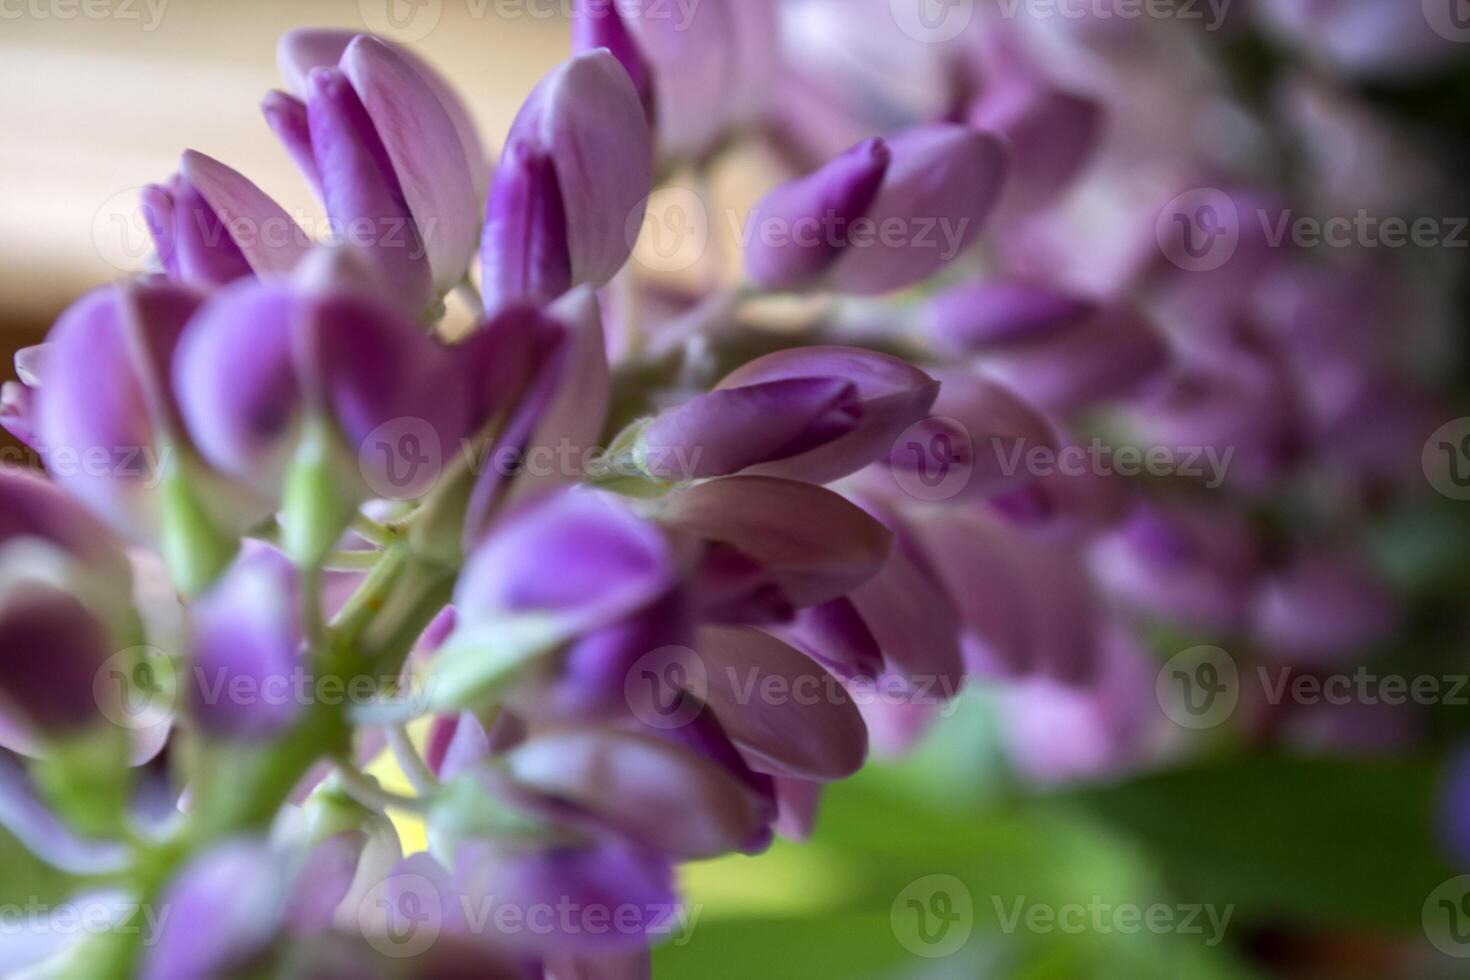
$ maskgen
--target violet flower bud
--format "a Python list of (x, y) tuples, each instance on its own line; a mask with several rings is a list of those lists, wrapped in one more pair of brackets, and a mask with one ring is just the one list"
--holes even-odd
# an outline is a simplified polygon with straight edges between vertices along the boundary
[(1079, 324), (1096, 311), (1091, 301), (1037, 284), (1020, 281), (1000, 281), (957, 286), (939, 294), (930, 304), (924, 315), (925, 325), (934, 342), (949, 353), (958, 354), (1003, 350), (1009, 345), (1043, 341)]
[(224, 285), (246, 276), (278, 276), (287, 274), (307, 251), (309, 240), (291, 217), (272, 199), (240, 173), (205, 155), (189, 149), (181, 156), (178, 173), (165, 185), (151, 185), (143, 191), (144, 211), (158, 255), (169, 278), (203, 289)]
[[(753, 629), (710, 627), (700, 630), (694, 647), (707, 670), (707, 706), (755, 771), (822, 781), (840, 780), (859, 770), (866, 758), (868, 746), (867, 732), (860, 713), (840, 681), (807, 656), (774, 637)], [(774, 690), (809, 693), (794, 697), (760, 698), (763, 684)]]
[[(831, 483), (888, 454), (898, 436), (929, 413), (940, 387), (928, 374), (900, 359), (871, 351), (839, 347), (805, 347), (785, 350), (756, 359), (737, 369), (720, 382), (715, 392), (747, 392), (740, 397), (753, 403), (768, 392), (787, 395), (821, 393), (809, 384), (775, 389), (761, 387), (801, 379), (828, 379), (849, 382), (855, 389), (855, 407), (844, 396), (839, 412), (812, 413), (812, 424), (793, 442), (792, 449), (808, 444), (806, 450), (782, 457), (769, 456), (768, 461), (748, 468), (750, 473), (816, 483)], [(772, 452), (775, 446), (761, 446), (758, 435), (745, 434), (741, 454), (731, 454), (735, 458)], [(812, 436), (825, 436), (837, 429), (849, 413), (858, 417), (849, 432), (815, 443)], [(686, 442), (691, 455), (699, 442)], [(720, 399), (732, 399), (735, 395), (721, 395)], [(718, 432), (710, 429), (711, 442)]]
[[(316, 293), (290, 283), (252, 283), (235, 286), (214, 297), (188, 326), (173, 363), (173, 377), (182, 415), (200, 451), (212, 465), (272, 500), (281, 499), (289, 464), (312, 420), (326, 421), (337, 444), (336, 482), (342, 492), (407, 499), (423, 493), (440, 476), (439, 464), (474, 424), (468, 378), (451, 351), (423, 333), (414, 323), (367, 297), (336, 288)], [(400, 440), (373, 436), (395, 422), (407, 427), (419, 449), (411, 455)]]
[(839, 376), (783, 379), (732, 388), (719, 388), (659, 415), (640, 434), (635, 452), (645, 473), (672, 482), (728, 475), (756, 465), (790, 459), (827, 444), (853, 431), (861, 423), (862, 405), (856, 385)]
[(732, 130), (755, 119), (766, 107), (776, 75), (779, 48), (775, 0), (707, 0), (678, 13), (654, 0), (578, 0), (573, 23), (573, 46), (579, 53), (606, 46), (630, 75), (655, 127), (659, 159), (669, 162), (704, 157)]
[[(305, 669), (302, 653), (303, 637), (295, 572), (283, 554), (263, 546), (243, 557), (193, 605), (189, 695), (192, 712), (201, 731), (215, 738), (256, 741), (276, 735), (290, 725), (303, 708), (295, 699), (297, 672)], [(235, 690), (251, 691), (249, 703), (238, 703)]]
[(1268, 579), (1253, 603), (1250, 628), (1255, 638), (1279, 657), (1295, 663), (1332, 663), (1351, 652), (1368, 650), (1391, 634), (1399, 616), (1398, 604), (1381, 579), (1358, 556), (1330, 551), (1299, 555), (1286, 567)]
[(1012, 344), (983, 358), (984, 372), (1000, 380), (1020, 396), (1048, 412), (1064, 416), (1098, 403), (1124, 397), (1158, 374), (1169, 363), (1170, 349), (1144, 316), (1130, 307), (1115, 306), (1100, 310), (1096, 314), (1035, 342)]
[(185, 326), (200, 304), (200, 296), (186, 288), (154, 277), (92, 292), (65, 312), (50, 333), (44, 386), (37, 390), (37, 425), (48, 468), (57, 483), (125, 537), (161, 548), (178, 587), (189, 593), (203, 586), (227, 563), (235, 548), (233, 534), (266, 516), (269, 506), (204, 469), (184, 431), (169, 384), (169, 365)]
[(900, 132), (887, 140), (892, 157), (876, 196), (864, 215), (845, 230), (843, 250), (828, 274), (828, 282), (836, 290), (857, 295), (874, 295), (912, 286), (929, 278), (968, 249), (976, 241), (999, 196), (1008, 168), (1005, 146), (996, 136), (953, 124), (925, 124)]
[(514, 302), (544, 303), (579, 284), (603, 285), (623, 267), (635, 244), (628, 230), (638, 228), (653, 181), (646, 122), (636, 91), (626, 72), (606, 50), (577, 55), (545, 78), (532, 92), (511, 127), (505, 169), (498, 175), (488, 200), (482, 249), (483, 291), (487, 308), (494, 310)]
[(763, 571), (763, 579), (750, 585), (774, 584), (791, 605), (798, 608), (818, 605), (842, 597), (877, 573), (889, 553), (891, 534), (865, 512), (830, 491), (809, 484), (757, 476), (734, 476), (707, 482), (667, 496), (657, 519), (679, 535), (732, 548)]
[[(460, 282), (466, 273), (479, 235), (476, 220), (486, 166), (468, 117), (436, 75), (402, 49), (371, 36), (306, 30), (285, 35), (278, 50), (281, 67), (297, 98), (305, 100), (305, 126), (315, 167), (305, 170), (309, 180), (318, 184), (335, 230), (344, 240), (366, 250), (378, 274), (391, 284), (407, 310), (418, 314)], [(267, 117), (297, 160), (305, 161), (301, 112), (287, 96), (274, 96), (266, 103)]]
[(6, 381), (0, 388), (0, 425), (22, 444), (39, 453), (41, 449), (36, 416), (37, 389), (41, 386), (41, 378), (49, 345), (41, 344), (17, 350), (14, 361), (18, 381)]
[[(809, 176), (779, 187), (754, 206), (751, 219), (759, 230), (745, 250), (746, 273), (754, 283), (768, 290), (794, 290), (814, 283), (834, 264), (843, 252), (844, 242), (837, 239), (838, 234), (845, 236), (852, 224), (867, 215), (881, 187), (891, 161), (890, 149), (881, 138), (864, 141)], [(783, 232), (780, 247), (767, 240), (762, 233), (767, 228)]]
[(767, 816), (729, 770), (686, 748), (650, 734), (586, 729), (539, 735), (506, 755), (502, 761), (510, 778), (521, 787), (575, 805), (612, 830), (681, 859), (708, 858), (738, 850), (761, 828)]
[(1097, 542), (1089, 557), (1096, 579), (1114, 600), (1126, 607), (1174, 622), (1219, 632), (1237, 630), (1243, 625), (1258, 582), (1259, 560), (1247, 521), (1225, 510), (1141, 505), (1122, 528)]
[(457, 628), (434, 659), (431, 692), (437, 711), (463, 708), (519, 678), (528, 665), (560, 649), (568, 654), (522, 681), (541, 690), (522, 692), (522, 696), (548, 707), (602, 707), (621, 694), (628, 667), (663, 637), (678, 641), (679, 609), (664, 604), (674, 589), (677, 573), (672, 546), (659, 528), (633, 514), (617, 497), (588, 489), (568, 489), (531, 501), (501, 521), (487, 539), (471, 552), (455, 592)]
[(1100, 102), (1053, 86), (1043, 80), (1008, 72), (987, 85), (968, 112), (969, 125), (1004, 137), (1010, 152), (1011, 167), (998, 212), (1004, 219), (1013, 219), (1048, 204), (1069, 186), (1088, 163), (1102, 136), (1104, 109)]

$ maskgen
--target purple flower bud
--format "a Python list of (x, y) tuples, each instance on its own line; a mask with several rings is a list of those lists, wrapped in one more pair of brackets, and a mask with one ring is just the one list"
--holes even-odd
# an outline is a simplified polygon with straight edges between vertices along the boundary
[(730, 130), (754, 119), (765, 107), (775, 78), (779, 45), (776, 3), (771, 0), (706, 0), (677, 14), (654, 0), (579, 0), (574, 19), (574, 51), (585, 52), (605, 45), (628, 72), (654, 121), (661, 160), (697, 159), (711, 151)]
[[(289, 726), (303, 707), (295, 699), (298, 672), (304, 670), (299, 600), (294, 569), (282, 554), (264, 546), (241, 559), (192, 606), (192, 659), (188, 689), (193, 714), (201, 730), (216, 738), (251, 740), (269, 738)], [(239, 701), (236, 690), (250, 691), (248, 702)]]
[(473, 627), (507, 616), (538, 614), (555, 617), (571, 633), (610, 624), (652, 603), (675, 583), (672, 547), (658, 527), (634, 515), (617, 497), (595, 491), (572, 489), (535, 501), (498, 524), (493, 534), (471, 554), (456, 590), (455, 605), (461, 627)]
[[(366, 250), (379, 274), (389, 282), (407, 310), (417, 314), (463, 279), (477, 242), (476, 216), (484, 172), (484, 158), (467, 116), (437, 76), (402, 49), (371, 36), (311, 31), (288, 34), (282, 41), (278, 60), (294, 91), (306, 104), (306, 123), (315, 167), (304, 168), (309, 180), (319, 185), (336, 233), (347, 242)], [(287, 97), (274, 96), (266, 102), (267, 116), (293, 156), (304, 160), (300, 111)]]
[[(596, 920), (618, 924), (617, 929), (593, 930), (553, 920), (550, 930), (523, 930), (505, 937), (507, 944), (527, 952), (604, 956), (619, 953), (636, 953), (648, 947), (650, 934), (669, 931), (679, 911), (672, 866), (664, 855), (608, 834), (581, 842), (517, 849), (498, 849), (490, 845), (461, 846), (456, 856), (455, 892), (471, 906), (491, 898), (496, 906), (522, 910), (524, 915), (541, 908), (571, 907)], [(626, 910), (637, 910), (637, 917), (630, 920)]]
[(847, 594), (879, 571), (889, 551), (892, 536), (881, 524), (831, 491), (808, 484), (756, 476), (735, 476), (703, 483), (668, 496), (657, 518), (677, 533), (699, 540), (729, 546), (760, 567), (792, 605), (799, 608), (819, 605)]
[[(889, 149), (880, 138), (861, 143), (811, 175), (776, 189), (756, 205), (751, 216), (758, 230), (745, 251), (747, 273), (754, 282), (769, 290), (792, 290), (813, 283), (837, 261), (847, 244), (846, 236), (853, 223), (867, 215), (882, 184), (892, 158)], [(782, 231), (779, 246), (765, 239), (765, 229)]]
[(569, 228), (554, 162), (547, 152), (519, 139), (508, 146), (491, 190), (481, 248), (485, 277), (481, 288), (488, 309), (500, 309), (514, 301), (543, 306), (565, 293), (573, 284), (568, 238)]
[[(709, 627), (699, 632), (695, 647), (706, 668), (709, 707), (754, 770), (780, 775), (827, 781), (845, 778), (860, 769), (867, 755), (868, 739), (862, 717), (840, 682), (811, 659), (776, 638), (756, 630)], [(789, 696), (761, 697), (761, 690), (786, 692)]]
[[(120, 533), (140, 542), (158, 542), (163, 522), (160, 482), (165, 470), (178, 462), (176, 457), (187, 450), (169, 387), (169, 364), (185, 325), (200, 304), (200, 297), (190, 289), (158, 279), (145, 279), (91, 292), (66, 311), (50, 332), (44, 387), (37, 389), (36, 421), (41, 443), (47, 447), (47, 465), (57, 483)], [(218, 517), (239, 520), (238, 501), (221, 494)], [(251, 513), (244, 520), (257, 520), (261, 514)]]
[[(1041, 674), (1076, 684), (1089, 678), (1096, 665), (1097, 604), (1093, 588), (1075, 550), (1066, 542), (1030, 533), (989, 512), (946, 508), (912, 513), (911, 526), (927, 560), (964, 619), (967, 668), (978, 676)], [(986, 589), (975, 588), (977, 582), (990, 583)]]
[(62, 738), (103, 722), (93, 682), (115, 648), (108, 629), (81, 600), (68, 591), (39, 580), (0, 583), (0, 641), (7, 652), (0, 674), (0, 712), (16, 721), (25, 735), (43, 739)]
[(999, 383), (960, 370), (934, 372), (942, 387), (931, 417), (914, 426), (894, 446), (887, 460), (898, 490), (920, 494), (929, 481), (934, 481), (936, 495), (945, 498), (984, 499), (1015, 490), (1032, 482), (1034, 475), (1028, 471), (1026, 461), (1035, 450), (1057, 450), (1058, 438), (1049, 420)]
[(840, 292), (873, 296), (925, 281), (975, 243), (997, 200), (1007, 170), (1006, 151), (999, 138), (954, 124), (927, 124), (901, 132), (887, 140), (892, 157), (877, 195), (861, 220), (862, 238), (855, 227), (848, 230), (848, 245), (831, 270), (829, 280)]
[(852, 432), (861, 422), (862, 405), (855, 385), (839, 376), (784, 379), (732, 388), (717, 389), (656, 417), (640, 436), (638, 450), (645, 472), (672, 482), (733, 474), (751, 466), (797, 457)]
[[(439, 106), (451, 122), (473, 181), (475, 200), (483, 200), (488, 186), (491, 165), (468, 108), (441, 74), (409, 48), (369, 35), (372, 41), (386, 46), (411, 66), (434, 96)], [(357, 31), (303, 28), (287, 32), (280, 41), (277, 54), (279, 67), (291, 90), (301, 96), (306, 90), (305, 82), (312, 68), (335, 66), (342, 62), (344, 53), (355, 39), (364, 36)], [(420, 97), (416, 86), (412, 86), (414, 97)]]
[(1124, 527), (1095, 544), (1090, 559), (1097, 579), (1115, 600), (1157, 617), (1216, 631), (1240, 629), (1256, 586), (1259, 559), (1246, 522), (1220, 507), (1206, 510), (1140, 505)]
[(883, 669), (883, 653), (878, 642), (850, 599), (843, 597), (799, 612), (790, 626), (771, 628), (773, 634), (810, 656), (838, 677), (849, 680), (856, 678), (871, 679), (877, 677)]
[(283, 924), (290, 883), (283, 857), (261, 842), (241, 840), (223, 843), (193, 859), (172, 881), (159, 906), (171, 912), (148, 951), (140, 976), (145, 980), (186, 980), (227, 975), (248, 965), (269, 948)]
[(1171, 353), (1164, 341), (1142, 314), (1128, 307), (1112, 307), (1037, 342), (1010, 346), (985, 358), (984, 369), (1024, 398), (1048, 412), (1067, 415), (1096, 403), (1127, 396), (1156, 375), (1167, 365)]
[(179, 171), (167, 185), (152, 185), (144, 190), (143, 204), (156, 249), (169, 277), (202, 289), (223, 285), (250, 275), (279, 276), (287, 274), (307, 250), (308, 238), (280, 206), (243, 175), (205, 155), (189, 149), (181, 157)]
[(1251, 629), (1256, 639), (1279, 657), (1293, 663), (1334, 662), (1351, 652), (1368, 650), (1391, 634), (1399, 615), (1396, 601), (1375, 573), (1354, 555), (1323, 551), (1301, 555), (1267, 581), (1254, 602)]
[(520, 786), (555, 799), (575, 804), (603, 825), (651, 847), (684, 859), (708, 858), (740, 849), (763, 824), (763, 814), (756, 801), (728, 770), (694, 752), (650, 734), (587, 729), (538, 736), (512, 751), (503, 759), (508, 775)]
[(14, 360), (18, 381), (6, 381), (0, 388), (0, 425), (25, 446), (40, 453), (42, 445), (39, 438), (36, 415), (36, 390), (41, 386), (41, 377), (49, 345), (41, 344), (17, 350)]
[[(400, 500), (416, 495), (439, 476), (439, 463), (430, 456), (426, 465), (414, 467), (393, 432), (384, 450), (370, 442), (381, 427), (401, 424), (417, 443), (436, 442), (439, 456), (452, 452), (474, 423), (468, 380), (451, 351), (424, 334), (415, 324), (367, 298), (341, 291), (316, 294), (286, 283), (248, 284), (231, 288), (214, 297), (188, 327), (175, 359), (173, 377), (183, 417), (199, 450), (212, 465), (274, 500), (280, 494), (287, 464), (310, 414), (329, 420), (354, 466), (342, 475), (346, 485), (370, 496), (374, 489), (391, 488)], [(419, 445), (419, 457), (435, 448)]]
[(1104, 117), (1103, 106), (1095, 100), (1060, 89), (1036, 79), (1017, 75), (997, 79), (969, 109), (968, 123), (977, 129), (994, 132), (1004, 137), (1010, 151), (1011, 169), (999, 209), (1006, 218), (1014, 218), (1045, 205), (1066, 189), (1083, 169), (1101, 139)]
[(576, 56), (545, 78), (533, 91), (511, 127), (509, 171), (497, 177), (488, 202), (482, 259), (487, 306), (493, 309), (517, 301), (546, 301), (575, 284), (603, 285), (623, 267), (635, 244), (629, 229), (638, 229), (653, 178), (646, 122), (635, 88), (612, 54), (600, 50)]
[[(851, 431), (795, 454), (750, 468), (752, 473), (817, 483), (831, 483), (888, 454), (898, 436), (928, 413), (940, 391), (937, 383), (921, 370), (897, 358), (865, 350), (839, 347), (806, 347), (781, 351), (749, 362), (726, 377), (717, 387), (717, 391), (749, 389), (774, 382), (816, 378), (841, 379), (856, 387), (858, 421)], [(830, 419), (824, 417), (819, 432), (831, 431)], [(782, 390), (810, 391), (806, 387)]]
[(937, 296), (926, 311), (926, 319), (930, 334), (938, 345), (953, 353), (981, 352), (1005, 348), (1009, 345), (1043, 341), (1079, 324), (1095, 311), (1094, 304), (1084, 299), (1041, 286), (1019, 281), (960, 285)]

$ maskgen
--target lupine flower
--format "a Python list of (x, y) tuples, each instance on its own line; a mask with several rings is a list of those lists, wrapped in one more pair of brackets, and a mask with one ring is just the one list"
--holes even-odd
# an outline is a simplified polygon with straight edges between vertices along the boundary
[(697, 159), (712, 150), (728, 132), (754, 119), (766, 107), (777, 50), (777, 4), (769, 0), (711, 0), (679, 13), (652, 0), (579, 0), (573, 19), (573, 49), (581, 53), (605, 46), (624, 66), (646, 102), (662, 160)]
[[(852, 348), (810, 347), (783, 351), (753, 360), (724, 378), (713, 394), (654, 422), (644, 441), (645, 457), (657, 453), (665, 462), (652, 464), (661, 468), (679, 465), (681, 460), (705, 473), (678, 473), (685, 478), (741, 468), (751, 473), (829, 484), (883, 456), (902, 432), (925, 416), (938, 394), (938, 384), (924, 372), (892, 356)], [(795, 419), (783, 419), (782, 426), (797, 424), (800, 430), (786, 434), (781, 429), (735, 433), (728, 425), (727, 404), (745, 402), (748, 407), (767, 399), (779, 399), (782, 414), (795, 413)], [(701, 462), (706, 453), (713, 457), (710, 463)]]
[(280, 65), (294, 96), (275, 93), (265, 102), (266, 116), (323, 197), (336, 236), (364, 250), (377, 273), (389, 283), (406, 310), (416, 315), (465, 278), (478, 237), (476, 218), (486, 180), (486, 159), (466, 113), (437, 74), (401, 49), (371, 36), (319, 31), (287, 33), (278, 50)]
[(511, 302), (547, 303), (579, 284), (603, 285), (620, 270), (630, 255), (651, 186), (651, 166), (646, 123), (629, 76), (607, 51), (595, 51), (573, 58), (541, 82), (523, 106), (512, 127), (505, 156), (490, 193), (482, 246), (483, 290), (488, 308), (497, 309)]
[(1382, 581), (1360, 558), (1327, 550), (1299, 555), (1265, 582), (1252, 610), (1252, 632), (1287, 659), (1307, 662), (1332, 659), (1350, 652), (1368, 650), (1389, 635), (1398, 616), (1397, 604)]
[(165, 185), (151, 185), (143, 191), (143, 208), (159, 259), (169, 277), (204, 290), (251, 275), (276, 276), (287, 275), (307, 250), (309, 242), (297, 224), (278, 204), (241, 174), (203, 154), (190, 150), (181, 156), (178, 173)]
[(997, 199), (1007, 168), (1005, 148), (994, 135), (956, 125), (933, 124), (906, 130), (885, 141), (863, 143), (811, 176), (776, 190), (753, 209), (756, 231), (746, 249), (746, 261), (756, 282), (773, 289), (804, 285), (822, 277), (835, 289), (864, 296), (905, 288), (930, 277), (967, 250), (977, 239)]

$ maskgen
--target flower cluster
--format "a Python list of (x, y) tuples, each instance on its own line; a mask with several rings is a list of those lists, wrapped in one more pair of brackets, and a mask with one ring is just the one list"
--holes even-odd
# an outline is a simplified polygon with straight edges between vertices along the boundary
[[(0, 746), (28, 761), (0, 773), (0, 822), (100, 908), (169, 909), (151, 931), (130, 920), (2, 956), (95, 977), (646, 977), (653, 945), (681, 922), (676, 865), (809, 834), (825, 785), (856, 773), (873, 752), (906, 752), (973, 682), (991, 691), (1015, 769), (1043, 783), (1113, 774), (1197, 749), (1202, 716), (1242, 739), (1384, 748), (1411, 720), (1252, 700), (1222, 717), (1214, 660), (1181, 661), (1178, 686), (1149, 659), (1185, 636), (1237, 650), (1240, 662), (1341, 669), (1396, 635), (1413, 596), (1373, 560), (1370, 531), (1416, 506), (1424, 438), (1445, 417), (1420, 351), (1438, 339), (1433, 283), (1411, 288), (1407, 263), (1360, 248), (1317, 254), (1272, 234), (1293, 206), (1326, 216), (1376, 195), (1389, 209), (1433, 190), (1361, 172), (1332, 151), (1330, 140), (1398, 149), (1398, 137), (1336, 84), (1306, 74), (1281, 79), (1279, 105), (1256, 115), (1232, 98), (1186, 26), (1086, 23), (985, 13), (952, 39), (897, 36), (888, 0), (703, 0), (687, 23), (641, 14), (644, 3), (579, 2), (572, 56), (531, 91), (493, 164), (461, 100), (434, 69), (394, 42), (345, 31), (297, 30), (279, 45), (286, 90), (265, 97), (264, 116), (323, 204), (332, 240), (317, 243), (247, 177), (194, 150), (143, 196), (156, 270), (83, 296), (17, 364), (2, 421), (44, 460), (48, 474), (0, 473)], [(709, 221), (711, 166), (742, 144), (763, 146), (772, 189), (752, 205), (738, 283), (710, 247), (702, 277), (651, 276), (636, 256), (662, 187), (694, 185)], [(1369, 63), (1350, 24), (1321, 35), (1272, 14), (1267, 21), (1336, 62)], [(1306, 133), (1305, 192), (1241, 161), (1241, 146), (1297, 160), (1279, 132)], [(362, 767), (390, 750), (417, 792), (390, 792)], [(430, 850), (406, 855), (390, 814), (422, 819)]]

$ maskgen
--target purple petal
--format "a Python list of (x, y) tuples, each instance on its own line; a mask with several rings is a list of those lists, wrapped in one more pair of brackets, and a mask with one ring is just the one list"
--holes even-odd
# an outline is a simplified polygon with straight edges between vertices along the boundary
[(103, 722), (93, 682), (115, 649), (108, 629), (82, 601), (62, 590), (33, 581), (9, 584), (0, 597), (0, 644), (6, 653), (0, 668), (0, 704), (8, 718), (17, 719), (24, 729), (43, 738), (64, 737)]
[(222, 975), (245, 966), (268, 948), (279, 930), (288, 895), (289, 882), (281, 857), (271, 852), (265, 844), (252, 841), (230, 841), (203, 853), (174, 878), (160, 905), (172, 913), (162, 925), (162, 933), (149, 948), (140, 975), (143, 980), (189, 980)]
[(572, 48), (574, 55), (605, 48), (617, 59), (629, 76), (646, 110), (652, 117), (653, 103), (653, 83), (650, 70), (621, 16), (616, 4), (605, 0), (576, 0), (572, 22)]
[(250, 740), (269, 738), (288, 727), (304, 707), (297, 699), (305, 668), (302, 656), (303, 638), (295, 574), (285, 556), (271, 549), (262, 549), (242, 559), (193, 605), (189, 694), (194, 715), (202, 731), (216, 738)]
[(1333, 662), (1350, 652), (1366, 650), (1390, 636), (1399, 616), (1396, 602), (1378, 576), (1358, 558), (1333, 552), (1301, 556), (1265, 584), (1253, 607), (1252, 631), (1256, 639), (1279, 657), (1294, 662)]
[(567, 240), (574, 282), (604, 285), (622, 268), (632, 251), (653, 180), (649, 130), (639, 96), (625, 70), (609, 52), (600, 50), (574, 57), (544, 79), (531, 94), (511, 128), (510, 141), (520, 139), (547, 152), (554, 163), (568, 224)]
[(307, 250), (309, 242), (305, 234), (282, 208), (258, 187), (236, 171), (196, 151), (188, 150), (182, 155), (179, 172), (185, 183), (192, 187), (209, 207), (254, 273), (259, 276), (283, 276), (291, 271)]
[(815, 483), (831, 483), (888, 454), (901, 433), (927, 415), (940, 391), (937, 383), (920, 369), (889, 355), (852, 348), (818, 346), (785, 350), (753, 360), (720, 381), (719, 390), (744, 388), (771, 382), (801, 378), (830, 378), (846, 380), (856, 387), (861, 411), (859, 424), (847, 434), (788, 459), (752, 467), (752, 473)]
[[(852, 241), (830, 273), (832, 284), (843, 291), (864, 296), (887, 292), (922, 282), (965, 251), (978, 237), (997, 200), (1007, 166), (1004, 144), (992, 135), (953, 125), (931, 124), (908, 130), (889, 139), (892, 160), (877, 196), (862, 221), (871, 231), (867, 245)], [(897, 240), (883, 229), (901, 229)]]
[(544, 980), (652, 980), (652, 957), (648, 949), (629, 952), (597, 956), (573, 956), (557, 952), (548, 955), (544, 964)]
[(48, 447), (48, 467), (57, 483), (122, 534), (144, 541), (156, 541), (159, 524), (157, 482), (162, 432), (173, 424), (173, 407), (167, 391), (167, 362), (200, 298), (193, 291), (154, 279), (90, 292), (62, 315), (47, 338), (54, 345), (48, 365), (46, 385), (37, 392), (37, 417), (41, 442)]
[[(644, 848), (609, 840), (520, 852), (496, 853), (488, 849), (470, 849), (458, 859), (456, 890), (472, 904), (492, 898), (496, 907), (517, 912), (522, 922), (546, 923), (547, 929), (524, 928), (505, 935), (507, 943), (527, 951), (603, 955), (608, 953), (635, 952), (647, 948), (649, 932), (669, 929), (681, 907), (673, 889), (673, 870), (664, 856)], [(568, 922), (546, 910), (571, 907), (577, 914)], [(591, 922), (610, 923), (607, 928), (591, 929), (585, 925)]]
[(828, 781), (845, 778), (861, 768), (868, 750), (866, 726), (841, 682), (800, 652), (767, 634), (747, 629), (707, 628), (699, 632), (696, 648), (706, 667), (709, 705), (730, 737), (746, 755), (753, 768), (773, 774)]
[(353, 39), (342, 56), (342, 68), (356, 90), (394, 168), (402, 194), (417, 228), (438, 292), (443, 295), (459, 283), (467, 273), (479, 237), (478, 215), (481, 201), (460, 132), (420, 70), (394, 46), (366, 35)]
[(424, 244), (393, 162), (371, 117), (345, 74), (337, 69), (316, 69), (309, 78), (308, 116), (313, 148), (321, 178), (326, 209), (336, 237), (365, 250), (388, 289), (401, 298), (405, 309), (420, 310), (432, 301), (433, 284)]
[(849, 598), (843, 597), (800, 611), (790, 626), (773, 628), (772, 632), (785, 641), (810, 656), (836, 675), (845, 679), (877, 677), (883, 669), (884, 657), (878, 642)]
[(671, 547), (657, 527), (634, 515), (617, 497), (590, 490), (567, 490), (533, 503), (500, 524), (493, 533), (469, 558), (457, 589), (455, 605), (463, 622), (472, 623), (498, 615), (533, 611), (551, 613), (589, 624), (608, 623), (641, 607), (671, 587), (674, 571)]
[(1047, 411), (1065, 415), (1092, 404), (1126, 396), (1163, 369), (1171, 356), (1165, 343), (1143, 315), (1125, 306), (1107, 309), (1047, 341), (997, 353), (985, 359), (985, 370), (1023, 397)]
[(482, 243), (482, 290), (486, 309), (499, 310), (515, 302), (541, 306), (554, 300), (573, 286), (566, 214), (554, 162), (547, 152), (517, 138), (507, 147), (489, 197)]
[(673, 481), (723, 476), (757, 465), (799, 456), (849, 434), (860, 422), (862, 410), (856, 386), (841, 377), (790, 378), (709, 392), (655, 418), (639, 439), (644, 469), (652, 475)]
[(606, 826), (647, 845), (683, 859), (708, 858), (736, 850), (756, 832), (763, 821), (755, 800), (729, 771), (698, 754), (653, 735), (588, 729), (535, 737), (503, 759), (508, 773), (522, 787), (580, 807)]
[(809, 484), (752, 476), (734, 476), (711, 481), (671, 495), (658, 519), (677, 531), (702, 540), (728, 545), (765, 570), (795, 607), (813, 606), (843, 596), (878, 572), (888, 553), (892, 536), (880, 523), (832, 492)]
[(995, 132), (1006, 138), (1011, 157), (1010, 176), (1005, 187), (1001, 208), (1007, 216), (1016, 216), (1043, 206), (1069, 186), (1088, 163), (1102, 136), (1104, 113), (1102, 103), (1034, 80), (1016, 77), (1001, 80), (987, 89), (970, 109), (968, 123), (977, 129)]
[(263, 100), (261, 108), (268, 124), (287, 151), (293, 161), (319, 199), (323, 196), (322, 182), (312, 145), (307, 107), (301, 99), (280, 91), (271, 91)]
[(955, 353), (978, 351), (1049, 338), (1081, 321), (1095, 310), (1095, 305), (1087, 300), (1040, 286), (1016, 281), (959, 286), (940, 294), (930, 305), (927, 316), (931, 332), (937, 342)]
[[(754, 282), (770, 290), (793, 289), (817, 280), (837, 259), (843, 250), (850, 225), (867, 214), (882, 184), (892, 156), (883, 140), (873, 138), (858, 145), (811, 175), (778, 188), (756, 205), (750, 218), (756, 231), (745, 251), (747, 273)], [(778, 244), (770, 238), (779, 234)]]

